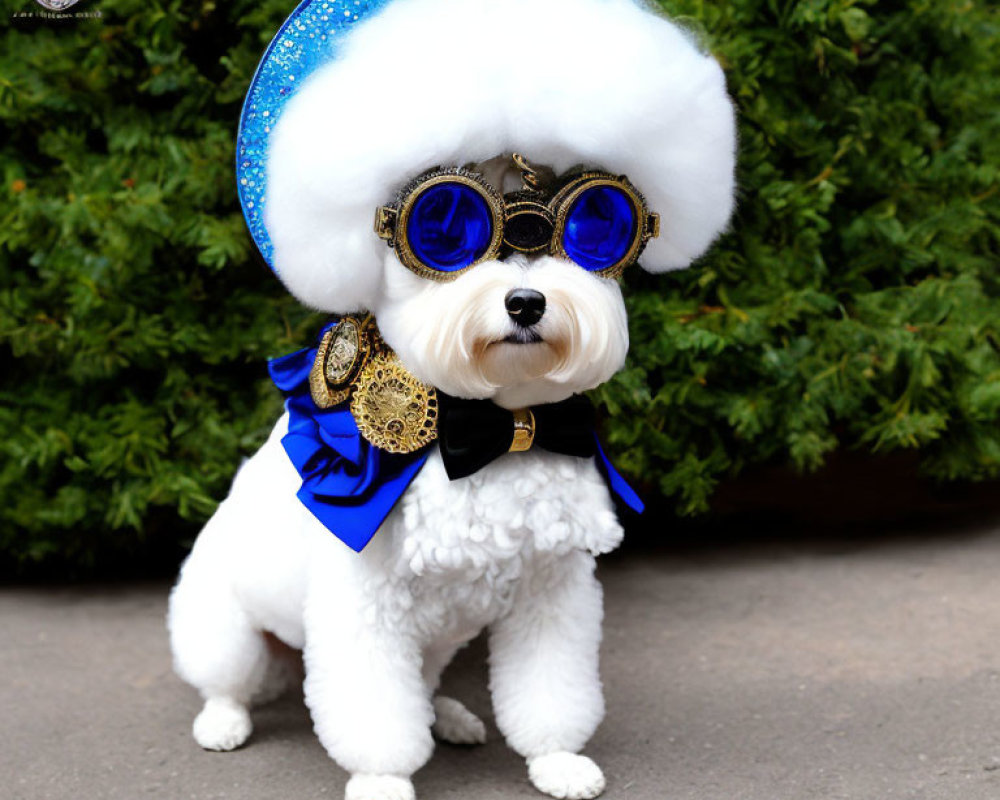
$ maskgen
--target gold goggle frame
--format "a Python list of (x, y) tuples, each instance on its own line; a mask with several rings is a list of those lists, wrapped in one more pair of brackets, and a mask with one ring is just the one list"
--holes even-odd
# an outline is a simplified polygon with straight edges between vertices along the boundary
[[(521, 190), (503, 195), (480, 174), (461, 167), (436, 169), (417, 177), (401, 191), (395, 203), (377, 208), (374, 228), (377, 235), (395, 249), (402, 264), (421, 277), (441, 281), (450, 281), (482, 262), (497, 259), (510, 252), (532, 254), (547, 251), (549, 255), (570, 259), (562, 243), (569, 211), (584, 191), (601, 186), (608, 186), (621, 191), (628, 199), (636, 216), (636, 227), (628, 250), (616, 263), (590, 274), (617, 279), (628, 266), (636, 262), (649, 240), (659, 235), (660, 219), (658, 214), (650, 212), (643, 196), (624, 176), (598, 171), (588, 171), (572, 174), (557, 183), (551, 177), (547, 181), (519, 155), (514, 154), (514, 162), (522, 172), (524, 186)], [(491, 241), (483, 254), (468, 266), (452, 271), (440, 271), (425, 265), (412, 250), (406, 234), (409, 218), (416, 202), (426, 190), (444, 183), (459, 183), (480, 194), (490, 210), (493, 226)], [(529, 236), (532, 225), (536, 226), (536, 236)], [(558, 185), (554, 192), (546, 188), (554, 184)]]

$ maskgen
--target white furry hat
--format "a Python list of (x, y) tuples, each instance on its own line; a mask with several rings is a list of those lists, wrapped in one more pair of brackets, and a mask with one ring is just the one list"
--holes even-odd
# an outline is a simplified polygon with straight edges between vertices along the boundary
[(258, 243), (269, 238), (262, 251), (289, 290), (310, 307), (337, 313), (369, 307), (380, 286), (386, 244), (372, 232), (373, 213), (413, 177), (433, 167), (464, 165), (515, 151), (560, 173), (576, 164), (626, 175), (661, 218), (661, 233), (645, 249), (640, 263), (651, 272), (682, 268), (703, 253), (728, 222), (733, 206), (735, 147), (734, 114), (720, 66), (681, 29), (632, 0), (394, 0), (371, 3), (307, 0), (285, 24), (254, 77), (258, 84), (266, 62), (283, 56), (281, 37), (308, 35), (300, 10), (310, 4), (316, 14), (349, 15), (356, 6), (383, 6), (336, 37), (336, 48), (299, 79), (276, 121), (261, 120), (266, 101), (248, 94), (241, 131), (238, 171), (255, 161), (242, 132), (250, 113), (266, 124), (256, 208), (242, 169), (241, 199)]

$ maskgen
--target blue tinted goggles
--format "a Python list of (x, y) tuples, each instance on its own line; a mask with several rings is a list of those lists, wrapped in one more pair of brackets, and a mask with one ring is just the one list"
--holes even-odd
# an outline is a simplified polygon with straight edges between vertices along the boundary
[(513, 156), (524, 177), (524, 189), (503, 195), (479, 174), (462, 168), (439, 168), (419, 176), (402, 190), (394, 203), (376, 209), (375, 232), (393, 248), (404, 266), (423, 277), (441, 281), (451, 280), (483, 261), (501, 259), (515, 252), (530, 254), (544, 253), (569, 259), (587, 271), (614, 279), (638, 259), (648, 240), (659, 235), (659, 216), (649, 211), (642, 195), (625, 177), (594, 171), (575, 173), (557, 180), (528, 166), (520, 156)]

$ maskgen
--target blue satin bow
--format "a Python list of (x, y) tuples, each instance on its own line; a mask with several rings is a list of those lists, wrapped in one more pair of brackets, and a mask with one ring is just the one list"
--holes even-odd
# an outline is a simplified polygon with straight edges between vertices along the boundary
[[(270, 360), (268, 366), (272, 380), (286, 396), (286, 408), (290, 415), (288, 432), (282, 439), (282, 445), (303, 480), (297, 496), (312, 514), (332, 533), (359, 553), (368, 543), (429, 457), (430, 446), (409, 454), (393, 454), (375, 447), (361, 436), (347, 403), (328, 409), (317, 408), (310, 395), (309, 376), (317, 351), (315, 347)], [(644, 507), (642, 501), (614, 468), (598, 442), (596, 464), (610, 487), (630, 508), (641, 513)], [(319, 339), (331, 327), (332, 323), (322, 329)]]

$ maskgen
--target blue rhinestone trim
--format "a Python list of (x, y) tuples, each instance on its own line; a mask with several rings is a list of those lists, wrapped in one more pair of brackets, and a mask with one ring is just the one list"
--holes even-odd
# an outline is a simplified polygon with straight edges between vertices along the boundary
[(236, 144), (236, 177), (240, 203), (250, 233), (265, 262), (273, 269), (273, 245), (264, 224), (263, 216), (266, 193), (266, 164), (269, 136), (285, 105), (305, 79), (320, 66), (336, 58), (340, 44), (352, 25), (378, 11), (392, 0), (303, 0), (282, 25), (266, 50), (255, 72), (242, 108)]

